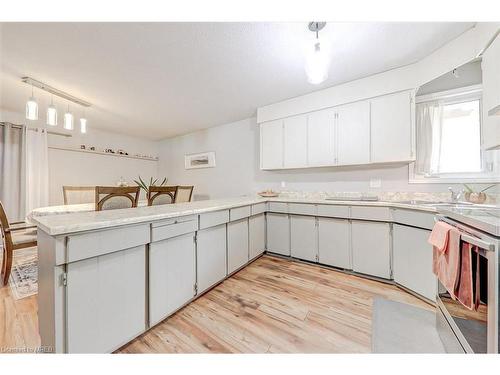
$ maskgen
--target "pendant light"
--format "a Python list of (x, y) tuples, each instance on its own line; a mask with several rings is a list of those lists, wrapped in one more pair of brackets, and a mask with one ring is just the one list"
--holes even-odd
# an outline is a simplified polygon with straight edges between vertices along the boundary
[(53, 96), (51, 96), (51, 104), (48, 106), (47, 111), (47, 125), (53, 126), (57, 126), (57, 110), (53, 103)]
[(29, 99), (26, 104), (26, 119), (31, 120), (38, 120), (38, 104), (35, 98), (34, 99), (33, 85), (31, 86), (32, 90), (31, 96)]
[(319, 31), (325, 27), (326, 22), (309, 22), (308, 29), (316, 34), (316, 38), (313, 44), (308, 50), (306, 58), (306, 64), (305, 68), (308, 80), (311, 84), (319, 84), (325, 81), (328, 77), (329, 59), (325, 46), (321, 46), (319, 39)]
[(83, 109), (83, 115), (80, 119), (80, 132), (83, 134), (87, 133), (87, 120), (85, 116), (85, 109)]
[(73, 130), (74, 126), (73, 123), (73, 119), (74, 121), (73, 115), (70, 111), (69, 104), (68, 105), (67, 111), (64, 115), (64, 129), (69, 130)]

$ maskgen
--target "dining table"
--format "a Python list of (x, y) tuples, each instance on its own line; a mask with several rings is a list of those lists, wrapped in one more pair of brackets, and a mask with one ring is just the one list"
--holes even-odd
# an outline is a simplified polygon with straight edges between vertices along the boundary
[[(29, 223), (33, 223), (33, 218), (34, 218), (52, 215), (69, 214), (73, 213), (88, 212), (95, 211), (95, 203), (83, 203), (81, 204), (75, 204), (61, 205), (49, 206), (37, 208), (28, 213), (26, 219)], [(138, 200), (138, 207), (148, 206), (146, 205), (148, 204), (147, 200)]]

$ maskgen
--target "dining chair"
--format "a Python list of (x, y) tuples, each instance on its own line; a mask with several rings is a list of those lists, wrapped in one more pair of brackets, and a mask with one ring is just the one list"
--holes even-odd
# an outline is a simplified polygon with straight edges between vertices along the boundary
[(127, 208), (137, 207), (140, 191), (140, 186), (132, 187), (115, 187), (95, 186), (95, 210), (98, 211)]
[(190, 202), (192, 197), (194, 186), (178, 186), (177, 188), (177, 192), (174, 203), (189, 202)]
[(175, 203), (178, 186), (149, 186), (147, 197), (148, 205), (149, 206)]
[(64, 205), (74, 204), (91, 203), (95, 203), (95, 186), (63, 186), (63, 193)]
[(0, 228), (2, 241), (3, 257), (1, 271), (1, 278), (4, 285), (7, 285), (11, 271), (13, 258), (13, 252), (20, 249), (37, 246), (37, 232), (36, 225), (30, 225), (24, 222), (15, 222), (9, 223), (2, 202), (0, 202)]

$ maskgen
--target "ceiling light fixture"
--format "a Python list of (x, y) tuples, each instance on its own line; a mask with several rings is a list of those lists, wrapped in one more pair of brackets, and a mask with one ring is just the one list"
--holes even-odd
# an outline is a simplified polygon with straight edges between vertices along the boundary
[(308, 77), (308, 81), (312, 84), (319, 84), (325, 81), (328, 76), (329, 58), (324, 45), (321, 47), (319, 39), (319, 31), (325, 27), (326, 22), (310, 22), (308, 25), (309, 30), (316, 34), (316, 38), (313, 45), (307, 52), (305, 69)]
[(64, 115), (64, 129), (69, 130), (73, 130), (73, 115), (70, 111), (69, 104), (68, 105), (67, 111)]
[(48, 106), (47, 111), (47, 125), (53, 126), (57, 126), (57, 110), (53, 103), (53, 96), (51, 96), (51, 104)]
[(85, 108), (83, 111), (83, 115), (80, 119), (80, 132), (83, 134), (87, 133), (87, 120), (85, 114)]
[(27, 102), (26, 105), (26, 119), (31, 120), (38, 120), (38, 104), (35, 98), (34, 97), (34, 89), (32, 84), (31, 88), (32, 92), (31, 91), (31, 96)]

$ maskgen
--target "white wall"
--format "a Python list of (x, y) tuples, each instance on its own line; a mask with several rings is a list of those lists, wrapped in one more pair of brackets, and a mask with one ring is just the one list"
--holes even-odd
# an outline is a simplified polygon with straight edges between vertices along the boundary
[[(72, 131), (72, 138), (49, 134), (48, 140), (49, 146), (49, 205), (63, 204), (62, 185), (69, 185), (115, 185), (121, 177), (132, 184), (134, 179), (140, 175), (145, 178), (156, 177), (158, 173), (158, 161), (154, 161), (134, 159), (53, 149), (51, 147), (79, 148), (81, 144), (92, 145), (99, 149), (109, 148), (126, 150), (130, 154), (137, 153), (154, 156), (158, 156), (158, 142), (93, 129), (90, 124), (88, 134), (80, 134), (78, 130)], [(0, 110), (0, 121), (7, 121), (17, 124), (21, 124), (25, 122), (23, 114)], [(62, 132), (61, 126), (50, 130)], [(31, 125), (43, 126), (43, 122)]]
[[(253, 194), (264, 189), (271, 188), (277, 190), (341, 192), (351, 191), (362, 192), (392, 192), (404, 191), (427, 192), (444, 192), (450, 184), (408, 184), (408, 165), (376, 167), (335, 167), (272, 171), (260, 171), (259, 166), (259, 131), (255, 117), (233, 123), (223, 125), (186, 135), (165, 140), (160, 143), (159, 175), (167, 175), (173, 184), (195, 184), (195, 199), (215, 198)], [(216, 168), (185, 170), (184, 165), (184, 155), (206, 151), (216, 151)], [(370, 188), (370, 178), (383, 180), (380, 188)], [(285, 188), (280, 187), (283, 180), (286, 184)]]

